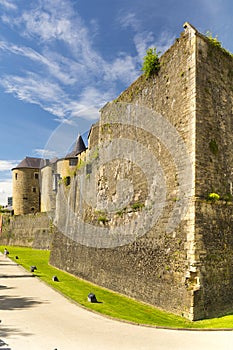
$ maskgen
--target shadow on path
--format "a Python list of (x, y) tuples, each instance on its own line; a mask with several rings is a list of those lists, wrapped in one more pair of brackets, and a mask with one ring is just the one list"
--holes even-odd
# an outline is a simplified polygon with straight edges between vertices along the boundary
[(24, 275), (20, 274), (22, 275), (0, 275), (0, 279), (3, 278), (32, 278), (35, 276), (33, 275), (26, 274)]
[[(8, 327), (6, 327), (0, 326), (0, 336), (1, 338), (5, 338), (10, 335), (12, 336), (13, 335), (19, 335), (19, 334), (24, 336), (28, 336), (32, 334), (31, 333), (27, 333), (23, 332), (16, 328)], [(2, 341), (0, 338), (0, 346)]]
[(0, 285), (0, 290), (13, 289), (16, 287), (9, 287), (4, 285)]
[(28, 308), (44, 303), (46, 302), (44, 302), (38, 301), (34, 299), (29, 297), (24, 297), (10, 296), (2, 295), (4, 296), (0, 296), (0, 310), (11, 310)]
[(7, 344), (3, 341), (0, 339), (0, 349), (3, 350), (11, 350), (11, 348), (7, 346), (9, 345)]
[[(15, 328), (5, 327), (0, 326), (0, 337), (5, 338), (7, 338), (7, 336), (15, 334), (16, 335), (20, 334), (21, 335), (26, 336), (30, 336), (31, 334), (32, 333), (28, 333), (22, 332), (18, 329)], [(13, 350), (10, 346), (1, 339), (0, 340), (0, 350)]]

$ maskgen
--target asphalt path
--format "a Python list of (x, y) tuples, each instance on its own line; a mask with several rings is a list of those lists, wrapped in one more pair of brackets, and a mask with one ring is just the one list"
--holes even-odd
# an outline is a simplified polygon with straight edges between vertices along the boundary
[(110, 319), (84, 309), (73, 303), (51, 288), (30, 273), (26, 272), (23, 268), (2, 255), (0, 257), (0, 350), (108, 350), (207, 350), (233, 350), (233, 331), (196, 331), (159, 329), (134, 325)]

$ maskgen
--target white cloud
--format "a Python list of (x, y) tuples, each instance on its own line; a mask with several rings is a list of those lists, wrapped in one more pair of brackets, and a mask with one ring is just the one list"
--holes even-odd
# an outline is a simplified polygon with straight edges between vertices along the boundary
[(136, 33), (134, 37), (134, 41), (137, 52), (140, 59), (141, 60), (145, 56), (147, 48), (155, 46), (154, 41), (155, 43), (155, 40), (152, 33), (150, 32), (139, 32), (141, 33)]
[[(34, 103), (55, 116), (61, 122), (68, 121), (70, 116), (79, 116), (93, 120), (97, 118), (99, 108), (109, 100), (116, 96), (115, 86), (118, 81), (127, 84), (136, 78), (136, 61), (129, 56), (118, 57), (110, 64), (92, 48), (92, 35), (77, 14), (74, 15), (71, 7), (69, 7), (69, 2), (58, 0), (55, 6), (46, 1), (41, 0), (34, 10), (24, 11), (21, 16), (13, 18), (11, 25), (15, 26), (28, 37), (40, 40), (40, 53), (28, 46), (21, 46), (1, 41), (0, 50), (10, 54), (23, 57), (28, 60), (28, 65), (25, 65), (25, 71), (17, 75), (4, 75), (0, 81), (6, 92), (13, 94), (19, 99), (29, 103)], [(67, 47), (68, 52), (67, 57), (57, 51), (57, 41), (62, 41)], [(26, 67), (33, 67), (33, 71), (26, 70)], [(95, 24), (95, 32), (97, 27)]]
[(12, 196), (12, 182), (11, 180), (8, 180), (4, 181), (0, 181), (0, 204), (2, 205), (6, 205), (7, 203), (7, 198)]
[[(66, 96), (61, 87), (57, 84), (49, 81), (45, 79), (42, 80), (40, 76), (33, 73), (31, 73), (24, 77), (16, 76), (5, 76), (1, 82), (1, 84), (5, 89), (7, 93), (11, 93), (15, 95), (19, 99), (31, 103), (40, 105), (42, 108), (47, 109), (47, 104), (52, 105), (62, 105), (64, 99), (66, 99)], [(60, 116), (64, 116), (64, 111), (60, 110)]]
[(16, 10), (17, 8), (17, 6), (10, 1), (6, 0), (0, 0), (0, 5), (1, 5), (7, 9), (10, 10)]
[[(35, 37), (40, 37), (40, 39), (45, 41), (57, 39), (63, 40), (67, 42), (73, 42), (76, 36), (77, 30), (81, 25), (81, 20), (79, 16), (74, 17), (72, 9), (69, 1), (65, 2), (61, 0), (57, 0), (56, 3), (44, 0), (41, 0), (35, 7), (34, 9), (28, 11), (24, 11), (21, 17), (16, 19), (16, 23), (24, 23), (26, 29), (25, 34)], [(76, 22), (76, 26), (72, 28), (73, 21)]]
[(41, 44), (49, 45), (53, 42), (61, 42), (66, 45), (68, 49), (78, 63), (84, 65), (88, 71), (94, 73), (96, 72), (100, 72), (103, 64), (104, 63), (102, 58), (92, 47), (92, 40), (96, 33), (96, 26), (90, 25), (90, 28), (93, 28), (94, 33), (84, 24), (80, 16), (76, 12), (75, 14), (69, 1), (65, 2), (61, 0), (57, 0), (55, 4), (45, 0), (41, 0), (39, 6), (37, 4), (35, 8), (29, 11), (24, 11), (20, 17), (15, 19), (14, 22), (17, 26), (21, 25), (24, 29), (24, 35), (41, 41)]
[(126, 13), (128, 14), (124, 14), (118, 17), (118, 20), (122, 27), (126, 29), (129, 28), (133, 28), (134, 31), (139, 31), (141, 27), (140, 22), (137, 18), (135, 13)]
[[(0, 48), (1, 50), (9, 52), (13, 54), (18, 55), (25, 57), (34, 62), (44, 66), (51, 74), (53, 76), (60, 81), (65, 84), (73, 84), (76, 80), (73, 75), (73, 71), (72, 67), (77, 65), (74, 61), (50, 52), (47, 53), (47, 57), (34, 50), (29, 47), (14, 45), (0, 40)], [(80, 65), (79, 68), (80, 70)]]
[(18, 160), (0, 160), (0, 205), (6, 205), (7, 203), (7, 198), (12, 196), (12, 186), (11, 173), (11, 169), (17, 166), (19, 162)]
[(113, 95), (111, 91), (103, 92), (96, 88), (90, 86), (90, 87), (85, 88), (82, 92), (79, 98), (79, 101), (72, 101), (69, 105), (70, 112), (70, 116), (71, 118), (80, 117), (85, 118), (83, 119), (94, 120), (93, 121), (99, 118), (99, 111), (102, 106), (108, 101), (112, 99)]
[[(112, 62), (107, 62), (92, 46), (92, 34), (78, 14), (73, 12), (70, 1), (57, 0), (55, 5), (45, 0), (41, 0), (34, 8), (23, 12), (21, 16), (12, 18), (12, 25), (16, 26), (26, 36), (40, 41), (39, 52), (28, 46), (20, 46), (0, 40), (0, 50), (7, 52), (12, 55), (20, 56), (28, 60), (23, 72), (17, 75), (6, 75), (1, 77), (0, 84), (4, 87), (6, 92), (13, 94), (19, 99), (29, 103), (37, 104), (42, 108), (55, 116), (55, 120), (69, 123), (69, 118), (75, 116), (91, 120), (98, 118), (98, 110), (108, 101), (115, 97), (117, 93), (116, 87), (119, 83), (127, 86), (140, 75), (139, 67), (148, 47), (156, 46), (159, 51), (163, 51), (171, 44), (171, 38), (168, 33), (163, 33), (156, 43), (152, 33), (140, 30), (141, 24), (135, 14), (131, 13), (118, 19), (123, 28), (132, 28), (134, 33), (133, 39), (137, 55), (133, 56), (123, 53), (119, 53)], [(68, 52), (67, 56), (57, 50), (57, 44), (60, 40), (67, 48)], [(28, 67), (33, 67), (30, 71)]]
[[(37, 104), (42, 108), (55, 116), (55, 120), (69, 122), (69, 117), (76, 116), (91, 120), (98, 118), (98, 111), (105, 103), (113, 98), (119, 93), (117, 86), (128, 85), (137, 78), (140, 73), (139, 66), (147, 48), (155, 41), (152, 33), (140, 31), (141, 24), (135, 14), (131, 13), (126, 16), (122, 16), (119, 20), (123, 28), (132, 28), (134, 32), (135, 56), (123, 52), (115, 55), (115, 59), (110, 62), (106, 61), (93, 47), (93, 36), (90, 28), (94, 28), (96, 36), (97, 25), (88, 27), (76, 12), (74, 12), (69, 1), (57, 0), (55, 4), (46, 0), (41, 0), (30, 10), (23, 11), (20, 15), (13, 18), (8, 15), (12, 26), (16, 27), (19, 33), (24, 35), (28, 41), (28, 46), (24, 45), (20, 46), (13, 43), (0, 42), (0, 50), (14, 56), (21, 56), (27, 60), (23, 71), (13, 75), (8, 74), (1, 77), (0, 84), (4, 87), (6, 92), (13, 94), (19, 99), (29, 103)], [(37, 49), (29, 47), (31, 39), (40, 43)], [(166, 43), (165, 37), (162, 37), (160, 47), (165, 47)], [(67, 48), (67, 52), (58, 50), (61, 44)]]
[(123, 29), (127, 29), (128, 30), (132, 29), (133, 33), (133, 42), (134, 42), (138, 57), (137, 57), (140, 62), (145, 55), (145, 53), (149, 46), (151, 46), (154, 41), (154, 37), (152, 33), (147, 31), (142, 30), (142, 26), (140, 21), (137, 18), (135, 13), (129, 13), (127, 14), (120, 14), (122, 15), (118, 17), (118, 20)]
[(175, 38), (173, 34), (163, 31), (157, 39), (155, 39), (154, 34), (150, 31), (146, 31), (142, 29), (141, 23), (133, 12), (129, 14), (123, 15), (120, 17), (118, 19), (122, 27), (127, 29), (131, 28), (134, 33), (133, 39), (138, 56), (138, 62), (142, 60), (146, 53), (146, 50), (150, 47), (156, 47), (157, 51), (163, 53), (170, 47)]
[(155, 43), (155, 48), (156, 46), (157, 52), (159, 52), (164, 53), (165, 51), (169, 49), (169, 48), (174, 42), (176, 36), (169, 32), (163, 31), (160, 35), (158, 39), (157, 39)]
[(39, 105), (41, 108), (58, 117), (59, 122), (69, 121), (69, 117), (84, 117), (91, 120), (98, 118), (98, 111), (101, 107), (104, 104), (113, 97), (110, 93), (104, 93), (97, 89), (90, 87), (83, 90), (79, 97), (71, 99), (67, 93), (63, 90), (59, 84), (45, 80), (47, 79), (42, 80), (40, 76), (32, 73), (25, 77), (13, 76), (5, 76), (0, 83), (4, 87), (6, 92), (14, 94), (19, 99), (30, 103)]
[(0, 172), (3, 172), (8, 171), (15, 167), (20, 162), (16, 160), (0, 160)]
[(45, 159), (51, 159), (56, 157), (57, 155), (58, 154), (54, 151), (46, 149), (35, 149), (34, 151), (36, 155)]
[(130, 55), (124, 55), (120, 57), (118, 57), (112, 62), (105, 65), (105, 73), (104, 80), (115, 82), (113, 81), (121, 81), (125, 84), (129, 84), (133, 82), (138, 76), (138, 72), (135, 67), (136, 67), (137, 63), (137, 58), (129, 56)]

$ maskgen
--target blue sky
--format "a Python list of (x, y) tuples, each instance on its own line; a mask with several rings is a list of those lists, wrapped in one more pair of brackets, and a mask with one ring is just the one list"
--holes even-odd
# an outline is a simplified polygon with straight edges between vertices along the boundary
[(163, 52), (170, 46), (183, 30), (183, 22), (188, 21), (203, 33), (210, 31), (218, 37), (224, 47), (233, 53), (233, 1), (227, 0), (79, 0), (0, 0), (0, 95), (1, 107), (0, 120), (1, 126), (0, 169), (0, 204), (6, 204), (7, 196), (11, 196), (11, 168), (26, 156), (30, 156), (52, 158), (56, 152), (60, 155), (68, 149), (77, 135), (85, 133), (98, 118), (99, 109), (107, 102), (115, 98), (141, 74), (140, 70), (143, 56), (148, 47), (156, 46), (157, 50)]

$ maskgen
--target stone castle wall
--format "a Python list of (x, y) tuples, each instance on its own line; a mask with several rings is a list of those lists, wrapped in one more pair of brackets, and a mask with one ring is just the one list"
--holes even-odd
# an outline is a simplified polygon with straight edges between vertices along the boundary
[(232, 193), (233, 173), (233, 141), (232, 137), (233, 129), (233, 79), (233, 57), (229, 54), (214, 45), (207, 39), (197, 35), (197, 74), (196, 78), (198, 87), (196, 99), (196, 107), (197, 105), (196, 118), (196, 195), (200, 197), (207, 196), (210, 192), (215, 192), (224, 197)]
[(5, 246), (11, 245), (27, 247), (31, 247), (37, 249), (50, 249), (53, 236), (53, 226), (52, 221), (46, 213), (38, 213), (36, 214), (21, 215), (15, 216), (3, 215), (3, 229), (0, 235), (0, 244)]
[(204, 318), (216, 317), (233, 311), (233, 273), (232, 269), (233, 259), (233, 237), (232, 233), (233, 221), (233, 204), (220, 201), (212, 204), (202, 200), (197, 200), (196, 205), (195, 228), (196, 226), (196, 254), (200, 273), (199, 275), (201, 288), (194, 301), (196, 308), (196, 313), (200, 315)]
[[(155, 137), (152, 123), (145, 128), (113, 122), (116, 113), (115, 104), (108, 104), (102, 111), (100, 122), (92, 131), (90, 137), (91, 150), (98, 149), (103, 141), (106, 145), (106, 151), (117, 140), (123, 140), (126, 150), (129, 151), (129, 144), (133, 142), (141, 147), (141, 151), (138, 155), (136, 149), (131, 158), (110, 159), (108, 163), (98, 163), (98, 155), (96, 154), (98, 171), (95, 175), (98, 196), (96, 206), (82, 202), (80, 192), (80, 182), (84, 192), (90, 190), (88, 183), (93, 175), (90, 171), (90, 164), (82, 174), (77, 174), (72, 180), (70, 188), (60, 188), (57, 200), (57, 226), (62, 233), (56, 232), (50, 259), (52, 264), (69, 272), (103, 286), (184, 316), (193, 318), (193, 292), (199, 288), (198, 282), (194, 283), (192, 288), (187, 288), (195, 258), (194, 249), (194, 202), (191, 197), (187, 213), (180, 224), (171, 232), (167, 232), (167, 225), (179, 198), (176, 163), (166, 146), (166, 139), (175, 127), (181, 140), (185, 141), (186, 149), (191, 164), (190, 173), (194, 180), (195, 128), (195, 96), (196, 92), (195, 69), (195, 35), (188, 31), (162, 56), (161, 68), (157, 76), (147, 80), (142, 76), (117, 99), (120, 107), (126, 103), (144, 107), (148, 110), (157, 112), (168, 126), (162, 131), (164, 135), (163, 142), (159, 135)], [(137, 159), (146, 159), (147, 153), (142, 150), (146, 149), (154, 155), (163, 171), (166, 188), (165, 206), (156, 224), (144, 235), (137, 237), (137, 230), (140, 224), (142, 208), (134, 209), (137, 202), (147, 209), (148, 185), (143, 167), (137, 166)], [(134, 190), (128, 205), (124, 208), (124, 197), (110, 213), (97, 204), (107, 201), (113, 204), (118, 201), (116, 183), (126, 177)], [(134, 238), (130, 243), (114, 247), (114, 229), (122, 225), (127, 227), (125, 234)], [(73, 212), (92, 227), (91, 243), (85, 242), (90, 232), (79, 232), (80, 226)], [(107, 230), (105, 241), (100, 243), (99, 227)], [(174, 143), (172, 152), (179, 153), (179, 145)], [(100, 244), (113, 245), (113, 247), (100, 248)], [(191, 194), (194, 193), (194, 181), (191, 185)], [(84, 243), (78, 242), (80, 233), (82, 237)], [(181, 168), (183, 160), (181, 153), (180, 158)], [(156, 169), (156, 165), (152, 163), (151, 167)], [(143, 111), (139, 117), (143, 118)], [(135, 222), (130, 226), (131, 221)]]
[[(227, 200), (231, 199), (232, 194), (233, 168), (233, 141), (232, 137), (233, 131), (233, 85), (232, 81), (233, 73), (233, 57), (221, 49), (213, 45), (209, 40), (198, 35), (197, 40), (197, 85), (196, 140), (196, 193), (197, 199), (195, 211), (196, 253), (196, 259), (199, 266), (201, 289), (195, 303), (202, 308), (203, 317), (213, 317), (233, 310), (233, 277), (232, 273), (233, 251), (232, 229), (233, 225), (233, 204), (227, 204)], [(222, 200), (217, 203), (207, 205), (205, 199), (212, 192), (219, 194)]]

